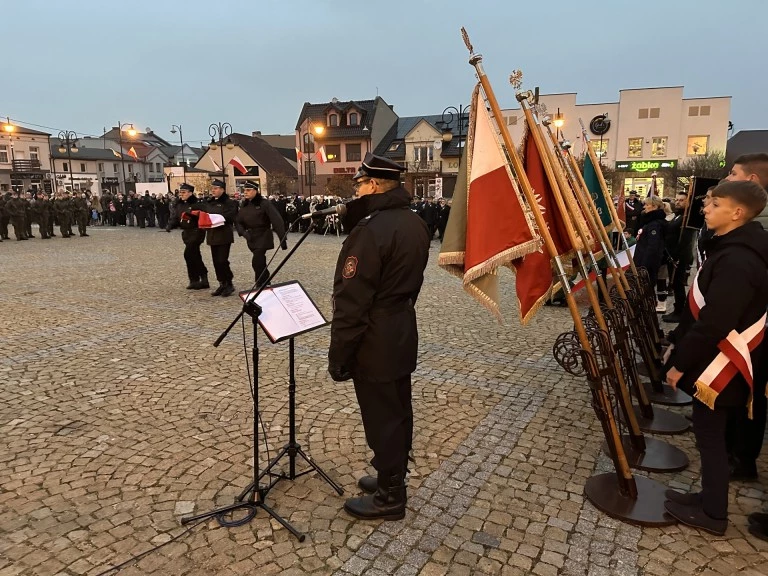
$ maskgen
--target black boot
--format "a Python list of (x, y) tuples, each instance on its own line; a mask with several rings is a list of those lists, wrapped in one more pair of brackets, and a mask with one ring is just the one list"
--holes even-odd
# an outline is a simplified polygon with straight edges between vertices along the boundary
[(686, 505), (667, 500), (664, 505), (667, 512), (676, 519), (685, 525), (703, 530), (717, 536), (721, 536), (725, 534), (728, 523), (727, 519), (717, 519), (709, 516), (704, 511), (701, 504), (690, 505)]
[(203, 275), (200, 279), (197, 290), (198, 289), (207, 289), (210, 287), (209, 282), (207, 275)]
[(225, 289), (225, 284), (224, 282), (220, 282), (218, 288), (211, 293), (211, 296), (221, 296)]
[(405, 517), (406, 499), (406, 490), (402, 471), (392, 474), (380, 474), (378, 478), (378, 484), (376, 493), (372, 495), (366, 495), (361, 497), (348, 499), (344, 505), (344, 510), (356, 518), (365, 519), (399, 520)]
[(233, 294), (235, 290), (232, 281), (227, 281), (221, 294), (222, 297), (227, 297)]
[(665, 491), (666, 499), (676, 503), (688, 506), (695, 505), (701, 505), (702, 501), (702, 496), (700, 492), (682, 493), (671, 489)]
[[(376, 476), (371, 475), (367, 475), (362, 477), (358, 481), (358, 486), (364, 493), (369, 494), (373, 494), (377, 491), (378, 485), (378, 481)], [(404, 466), (404, 474), (403, 472), (404, 483), (406, 478), (409, 471), (408, 464), (408, 459)]]

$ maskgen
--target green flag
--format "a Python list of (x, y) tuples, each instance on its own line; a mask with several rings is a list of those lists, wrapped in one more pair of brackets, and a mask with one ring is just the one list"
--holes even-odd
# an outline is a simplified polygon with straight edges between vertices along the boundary
[(595, 168), (592, 163), (589, 155), (585, 155), (583, 178), (595, 204), (603, 226), (607, 228), (612, 224), (612, 218), (603, 193), (602, 192)]

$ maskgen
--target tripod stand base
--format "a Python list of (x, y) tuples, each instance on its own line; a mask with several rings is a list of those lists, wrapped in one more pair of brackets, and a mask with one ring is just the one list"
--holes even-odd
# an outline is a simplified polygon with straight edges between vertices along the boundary
[(648, 398), (653, 404), (672, 406), (679, 406), (690, 405), (693, 398), (681, 390), (673, 388), (667, 384), (663, 384), (661, 393), (657, 391), (649, 381), (644, 384)]
[(687, 431), (691, 427), (691, 422), (681, 415), (657, 407), (653, 409), (653, 418), (648, 418), (644, 417), (638, 405), (633, 407), (640, 429), (645, 432), (668, 435), (680, 434)]
[(622, 495), (619, 490), (618, 478), (615, 473), (606, 473), (593, 476), (586, 481), (584, 493), (588, 500), (599, 510), (612, 517), (627, 523), (643, 526), (666, 526), (675, 524), (676, 520), (666, 512), (664, 506), (666, 486), (642, 476), (634, 476), (638, 493), (635, 499)]
[[(637, 451), (633, 446), (629, 435), (622, 435), (622, 442), (628, 463), (630, 468), (653, 472), (670, 472), (681, 471), (688, 467), (689, 459), (683, 451), (663, 441), (648, 436), (644, 438), (646, 448), (644, 452)], [(608, 445), (605, 441), (602, 446), (603, 452), (609, 456)]]
[[(231, 505), (209, 511), (198, 515), (192, 516), (182, 517), (180, 521), (182, 525), (184, 525), (206, 519), (212, 518), (216, 518), (220, 525), (230, 527), (238, 526), (246, 524), (255, 517), (259, 509), (263, 509), (273, 518), (296, 537), (301, 542), (305, 541), (306, 535), (298, 531), (290, 524), (262, 501), (249, 501), (245, 502), (237, 502)], [(224, 517), (238, 510), (247, 510), (250, 512), (244, 517), (237, 520), (226, 520)]]

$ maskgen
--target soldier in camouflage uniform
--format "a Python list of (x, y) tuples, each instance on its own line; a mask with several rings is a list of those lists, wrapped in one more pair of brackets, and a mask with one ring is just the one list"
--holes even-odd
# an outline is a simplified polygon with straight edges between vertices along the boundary
[(87, 199), (85, 193), (82, 193), (79, 197), (75, 196), (72, 201), (74, 216), (78, 227), (79, 235), (83, 237), (89, 236), (86, 231), (89, 218), (89, 211)]
[(10, 221), (14, 229), (14, 233), (17, 241), (26, 240), (27, 239), (25, 228), (25, 204), (24, 199), (20, 197), (20, 193), (17, 191), (13, 191), (11, 199), (7, 201), (6, 208), (10, 216)]
[(0, 194), (0, 241), (9, 239), (8, 234), (8, 225), (10, 220), (10, 216), (7, 211), (6, 206), (6, 202), (10, 197), (10, 193)]
[(44, 191), (39, 191), (35, 203), (36, 209), (37, 221), (39, 225), (40, 234), (42, 239), (50, 239), (51, 219), (51, 213), (52, 207), (47, 195)]
[(32, 234), (32, 229), (31, 227), (33, 219), (33, 196), (31, 191), (28, 191), (23, 197), (24, 205), (25, 209), (24, 213), (25, 223), (25, 233), (28, 238), (32, 238), (36, 237)]
[(71, 223), (72, 214), (73, 210), (71, 201), (69, 197), (69, 191), (63, 189), (59, 191), (58, 196), (54, 203), (55, 214), (58, 220), (62, 237), (69, 238), (72, 236)]

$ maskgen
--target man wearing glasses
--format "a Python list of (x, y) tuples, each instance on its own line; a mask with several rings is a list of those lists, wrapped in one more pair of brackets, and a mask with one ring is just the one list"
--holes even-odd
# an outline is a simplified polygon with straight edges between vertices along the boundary
[(406, 500), (405, 477), (412, 438), (413, 416), (411, 401), (411, 375), (417, 366), (418, 334), (414, 307), (423, 282), (423, 272), (427, 264), (430, 242), (427, 226), (420, 217), (410, 210), (410, 194), (399, 184), (403, 167), (385, 158), (368, 153), (354, 178), (357, 198), (346, 205), (347, 211), (341, 222), (350, 233), (339, 254), (334, 280), (329, 372), (335, 381), (353, 380), (367, 441), (374, 455), (371, 463), (377, 472), (376, 476), (364, 476), (357, 484), (367, 495), (346, 500), (343, 508), (353, 516), (364, 519), (398, 520), (404, 518)]

